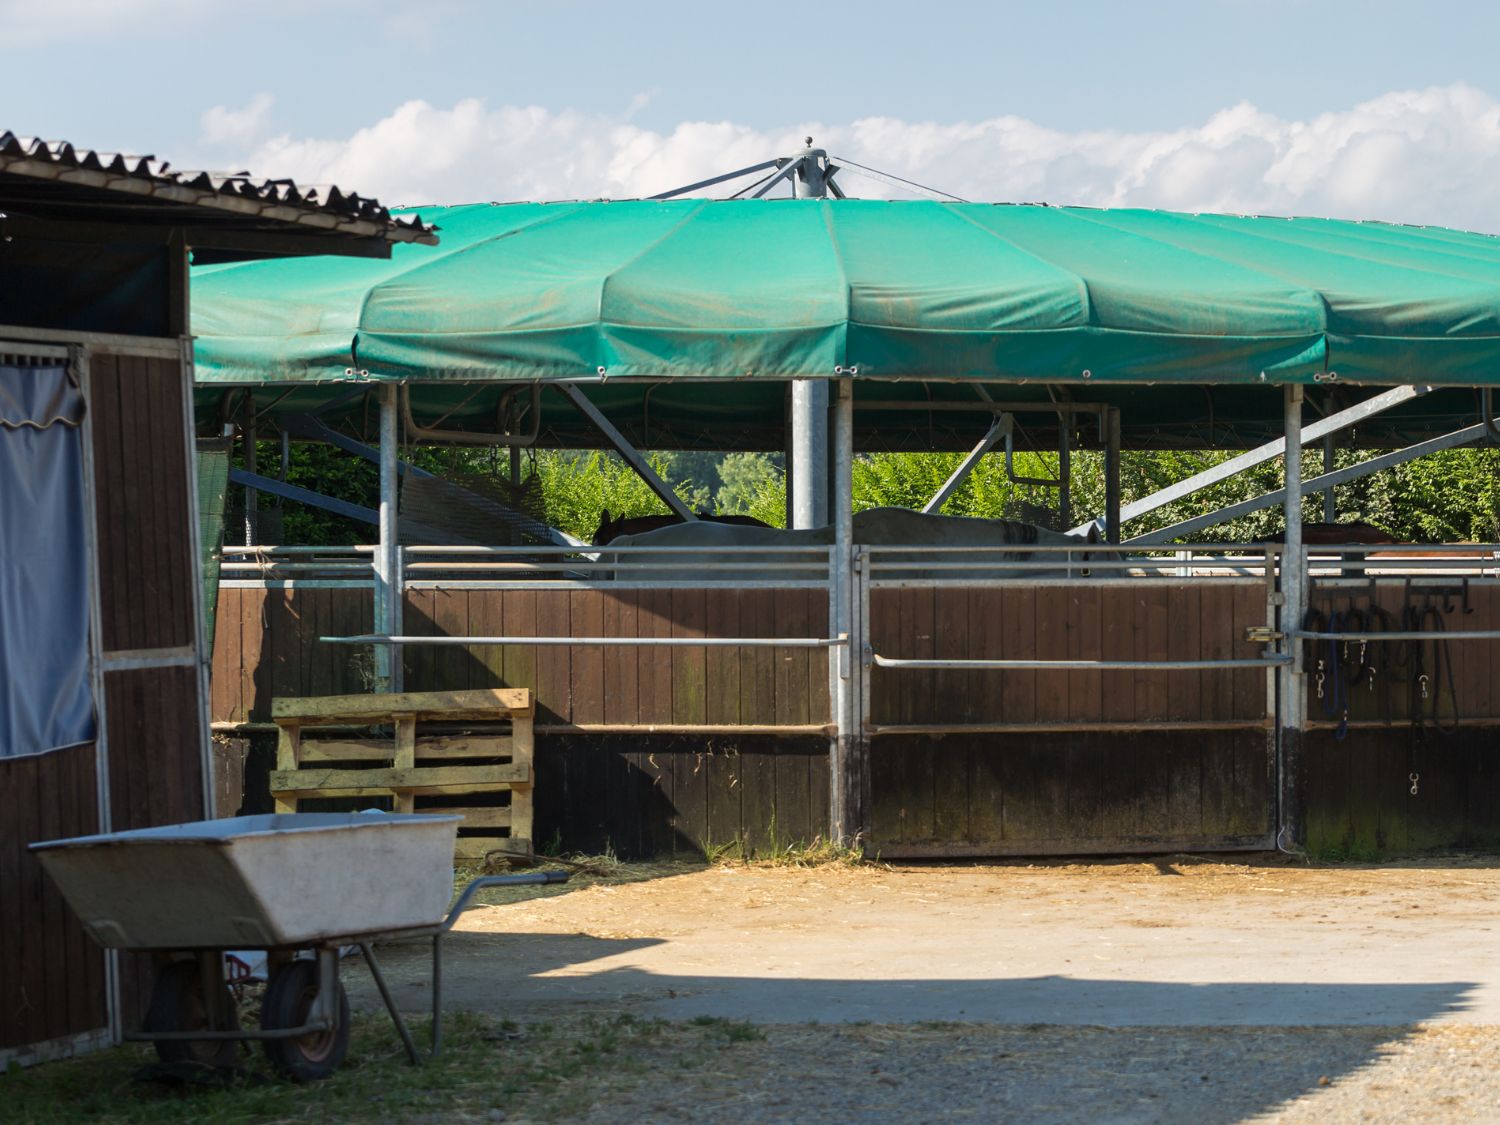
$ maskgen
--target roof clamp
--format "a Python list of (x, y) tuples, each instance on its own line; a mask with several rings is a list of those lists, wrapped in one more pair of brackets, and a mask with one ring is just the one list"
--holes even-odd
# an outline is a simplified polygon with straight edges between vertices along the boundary
[(1084, 369), (1081, 373), (1082, 379), (1086, 381), (1092, 379), (1092, 373), (1090, 369)]
[(607, 368), (603, 365), (596, 366), (596, 375), (602, 380), (607, 379)]
[(370, 374), (369, 370), (362, 368), (346, 367), (344, 374), (346, 378), (353, 378), (365, 379), (369, 378)]
[(1325, 371), (1323, 372), (1315, 372), (1313, 377), (1315, 382), (1322, 384), (1330, 384), (1338, 381), (1338, 374), (1334, 371)]
[(837, 376), (857, 376), (859, 372), (858, 365), (852, 365), (848, 366), (840, 365), (836, 365), (833, 373)]

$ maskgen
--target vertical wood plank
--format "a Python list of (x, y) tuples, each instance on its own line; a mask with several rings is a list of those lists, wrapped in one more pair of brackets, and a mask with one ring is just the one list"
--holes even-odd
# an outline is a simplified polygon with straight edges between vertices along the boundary
[[(504, 590), (503, 595), (504, 636), (521, 637), (538, 635), (538, 592), (529, 590)], [(503, 664), (507, 686), (532, 690), (534, 699), (537, 689), (537, 647), (532, 645), (519, 644), (503, 646)]]
[[(621, 646), (607, 648), (602, 655), (601, 665), (604, 684), (603, 699), (604, 721), (613, 724), (640, 722), (638, 663), (642, 649)], [(601, 626), (604, 635), (615, 637), (638, 637), (637, 590), (627, 590), (602, 593)]]
[[(1070, 619), (1070, 600), (1068, 588), (1053, 585), (1039, 587), (1036, 592), (1037, 604), (1035, 628), (1037, 660), (1059, 660), (1067, 658), (1069, 646), (1068, 633), (1077, 626)], [(1067, 721), (1070, 717), (1069, 702), (1070, 673), (1063, 671), (1037, 671), (1036, 676), (1036, 719), (1040, 722), (1054, 723)]]
[[(933, 739), (928, 758), (933, 788), (933, 835), (938, 840), (959, 841), (967, 838), (969, 830), (968, 815), (970, 760), (968, 738)], [(936, 659), (966, 659), (970, 651), (968, 591), (963, 587), (940, 586), (933, 591), (933, 652)], [(938, 722), (963, 721), (970, 719), (972, 702), (967, 671), (938, 671), (933, 678), (932, 715)]]
[[(671, 720), (674, 724), (701, 725), (706, 722), (706, 649), (699, 646), (670, 648), (672, 701)], [(672, 589), (672, 637), (690, 639), (704, 637), (707, 617), (707, 593), (701, 589)]]
[[(625, 650), (603, 649), (598, 646), (574, 646), (571, 653), (570, 672), (572, 688), (572, 723), (605, 723), (605, 686), (604, 653)], [(579, 590), (570, 592), (570, 621), (574, 636), (603, 636), (606, 632), (604, 617), (605, 594), (595, 590)]]
[[(896, 744), (902, 751), (902, 807), (904, 814), (903, 840), (929, 842), (935, 838), (936, 790), (930, 738), (898, 737)], [(934, 654), (935, 599), (932, 587), (900, 590), (900, 653), (912, 659), (932, 659)], [(899, 670), (903, 718), (909, 722), (933, 721), (932, 699), (934, 675), (930, 670)]]
[[(1132, 659), (1134, 655), (1134, 627), (1137, 616), (1144, 614), (1144, 604), (1139, 586), (1133, 585), (1105, 587), (1101, 593), (1101, 628), (1100, 645), (1101, 659), (1111, 661)], [(1136, 673), (1129, 671), (1105, 672), (1100, 679), (1100, 717), (1102, 721), (1133, 722), (1136, 717)]]
[[(713, 724), (737, 724), (741, 722), (741, 648), (718, 647), (705, 650), (705, 722)], [(707, 636), (723, 638), (741, 636), (740, 611), (741, 590), (715, 589), (706, 592), (705, 629)]]
[[(645, 645), (639, 649), (638, 680), (642, 723), (668, 724), (672, 722), (673, 690), (671, 649), (665, 646)], [(642, 637), (668, 637), (672, 635), (672, 590), (655, 589), (639, 591), (638, 627)]]
[[(1003, 621), (1003, 652), (1006, 658), (1027, 659), (1036, 656), (1036, 623), (1037, 605), (1035, 588), (1007, 587), (1004, 592), (1006, 597)], [(1022, 670), (1003, 673), (1001, 711), (1007, 723), (1026, 723), (1037, 720), (1036, 694), (1037, 672)]]
[[(1139, 621), (1135, 636), (1135, 659), (1159, 661), (1167, 658), (1169, 638), (1169, 591), (1165, 584), (1159, 586), (1153, 582), (1142, 594), (1144, 619)], [(1157, 671), (1141, 671), (1136, 676), (1137, 691), (1136, 710), (1138, 720), (1161, 721), (1168, 716), (1168, 685), (1165, 673)]]
[[(779, 647), (774, 650), (776, 658), (775, 707), (776, 723), (800, 724), (809, 722), (809, 698), (810, 664), (807, 649)], [(809, 590), (794, 588), (775, 591), (774, 635), (784, 637), (808, 636), (809, 628)]]
[[(571, 722), (572, 703), (570, 692), (571, 670), (571, 646), (551, 645), (538, 647), (536, 651), (537, 699), (539, 722)], [(571, 635), (570, 608), (570, 592), (565, 590), (543, 590), (537, 592), (537, 636), (564, 637)]]

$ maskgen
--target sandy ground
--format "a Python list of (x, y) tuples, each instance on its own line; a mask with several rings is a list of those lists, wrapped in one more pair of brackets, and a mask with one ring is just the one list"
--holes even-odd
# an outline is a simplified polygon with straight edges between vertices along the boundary
[[(685, 1075), (668, 1097), (654, 1084), (596, 1107), (591, 1119), (833, 1120), (1366, 1121), (1500, 1121), (1500, 960), (1494, 953), (1500, 870), (1491, 860), (1455, 859), (1373, 868), (1312, 869), (1280, 862), (1228, 864), (1172, 856), (1158, 861), (1091, 865), (658, 869), (636, 882), (587, 882), (551, 896), (473, 909), (449, 941), (445, 981), (447, 1003), (528, 1022), (588, 1013), (752, 1021), (768, 1034), (701, 1090)], [(402, 1004), (418, 1010), (429, 1002), (425, 955), (394, 948), (385, 956)]]

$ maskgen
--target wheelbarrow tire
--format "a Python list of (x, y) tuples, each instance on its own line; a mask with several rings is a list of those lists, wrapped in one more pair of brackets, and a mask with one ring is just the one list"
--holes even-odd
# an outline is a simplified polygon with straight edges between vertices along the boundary
[[(347, 1055), (350, 1032), (350, 1010), (347, 996), (340, 981), (335, 1009), (337, 1014), (335, 1027), (294, 1039), (270, 1039), (262, 1041), (268, 1060), (278, 1072), (296, 1081), (318, 1080), (330, 1076)], [(270, 976), (264, 997), (261, 1018), (262, 1031), (297, 1027), (306, 1023), (318, 990), (317, 962), (313, 960), (299, 959), (285, 963)]]
[[(171, 1032), (205, 1030), (209, 1028), (208, 1008), (204, 1001), (201, 972), (197, 960), (179, 960), (166, 965), (156, 974), (145, 1024), (146, 1031)], [(196, 1064), (227, 1068), (235, 1066), (238, 1060), (240, 1043), (230, 1040), (174, 1040), (153, 1040), (157, 1056), (166, 1064)], [(226, 985), (223, 1011), (235, 1012), (235, 1005)]]

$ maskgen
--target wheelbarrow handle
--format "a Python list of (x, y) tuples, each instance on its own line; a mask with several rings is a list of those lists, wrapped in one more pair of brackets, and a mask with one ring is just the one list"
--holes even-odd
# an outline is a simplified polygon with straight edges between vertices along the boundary
[(472, 897), (481, 890), (498, 886), (537, 885), (568, 882), (570, 873), (565, 871), (546, 871), (542, 872), (497, 876), (486, 876), (478, 878), (468, 884), (450, 909), (442, 928), (446, 933), (471, 903)]

